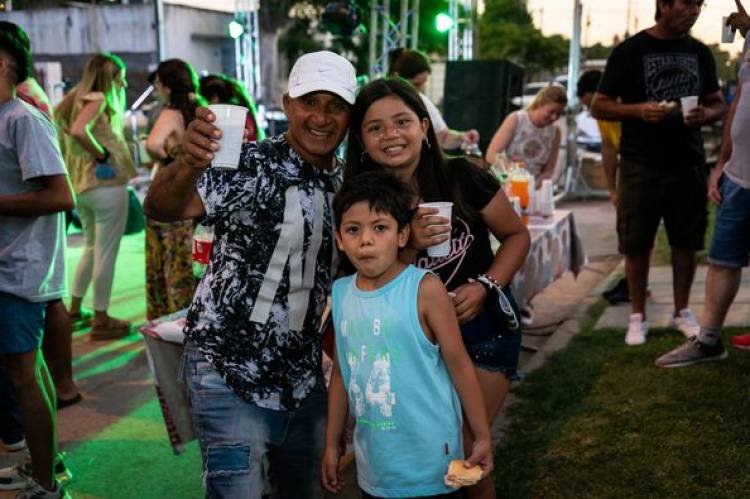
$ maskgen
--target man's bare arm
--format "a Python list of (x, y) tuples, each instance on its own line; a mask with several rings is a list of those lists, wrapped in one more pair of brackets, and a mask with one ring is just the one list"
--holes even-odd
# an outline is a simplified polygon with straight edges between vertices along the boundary
[(601, 147), (602, 165), (604, 169), (607, 186), (612, 204), (616, 206), (617, 204), (617, 181), (618, 159), (618, 151), (615, 145), (606, 139), (602, 139)]
[(723, 118), (727, 110), (727, 107), (721, 92), (718, 91), (703, 97), (704, 117), (704, 124), (711, 124)]
[(161, 222), (168, 222), (195, 218), (199, 218), (205, 215), (205, 209), (201, 199), (196, 190), (196, 182), (204, 170), (190, 167), (180, 156), (170, 166), (160, 169), (149, 188), (144, 204), (144, 211), (148, 217)]
[(70, 210), (75, 206), (73, 194), (67, 176), (63, 174), (58, 175), (38, 177), (38, 181), (43, 185), (41, 190), (24, 193), (0, 196), (0, 216), (35, 217)]
[(221, 131), (212, 124), (216, 117), (206, 108), (197, 108), (196, 119), (188, 125), (182, 144), (183, 153), (169, 166), (160, 170), (157, 174), (150, 188), (144, 203), (144, 209), (148, 217), (164, 222), (194, 218), (199, 218), (205, 215), (205, 208), (196, 190), (197, 180), (210, 164), (218, 145), (217, 141), (221, 136)]
[(624, 104), (618, 101), (614, 98), (597, 92), (592, 103), (591, 113), (594, 118), (607, 121), (619, 121), (631, 119), (640, 119), (650, 123), (657, 123), (663, 119), (667, 112), (665, 107), (656, 102), (647, 102), (632, 104)]
[(716, 164), (718, 168), (723, 169), (724, 164), (728, 161), (731, 156), (733, 149), (733, 144), (731, 134), (731, 129), (737, 106), (741, 96), (742, 86), (738, 84), (736, 92), (729, 110), (726, 116), (723, 124), (722, 141)]

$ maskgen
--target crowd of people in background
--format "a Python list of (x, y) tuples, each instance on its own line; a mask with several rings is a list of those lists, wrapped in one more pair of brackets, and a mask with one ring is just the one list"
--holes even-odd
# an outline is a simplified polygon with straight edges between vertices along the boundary
[[(521, 341), (521, 315), (509, 285), (529, 253), (530, 234), (487, 164), (519, 159), (539, 182), (552, 178), (562, 138), (555, 124), (568, 106), (565, 88), (554, 83), (544, 87), (528, 107), (507, 115), (492, 139), (482, 163), (443, 152), (479, 143), (477, 130), (452, 131), (424, 91), (432, 69), (426, 54), (400, 48), (391, 54), (389, 75), (358, 87), (354, 66), (342, 56), (326, 51), (304, 54), (293, 64), (283, 102), (289, 130), (268, 139), (259, 125), (253, 101), (239, 82), (222, 75), (199, 76), (188, 62), (174, 58), (160, 63), (150, 78), (161, 108), (145, 142), (153, 164), (145, 205), (146, 317), (153, 320), (187, 308), (183, 370), (203, 463), (204, 486), (209, 497), (260, 497), (269, 490), (268, 463), (274, 497), (317, 497), (342, 491), (341, 440), (351, 416), (359, 487), (363, 497), (495, 497), (490, 426), (502, 407), (517, 373)], [(0, 471), (0, 489), (18, 489), (21, 498), (69, 498), (59, 479), (70, 476), (56, 445), (56, 411), (83, 399), (72, 378), (71, 326), (90, 325), (92, 340), (112, 340), (132, 333), (131, 323), (109, 315), (116, 260), (128, 213), (129, 183), (137, 173), (124, 132), (126, 66), (114, 53), (91, 56), (78, 83), (54, 110), (33, 78), (30, 41), (20, 26), (0, 21), (0, 310), (6, 319), (0, 326), (0, 438), (7, 450), (29, 449), (30, 461)], [(651, 251), (659, 224), (663, 221), (671, 248), (674, 289), (673, 324), (688, 341), (655, 361), (658, 367), (676, 367), (727, 358), (721, 328), (750, 254), (750, 153), (745, 135), (750, 64), (745, 51), (736, 96), (727, 115), (710, 50), (688, 33), (702, 12), (703, 0), (657, 0), (655, 24), (615, 47), (604, 72), (586, 72), (578, 82), (577, 95), (601, 123), (603, 160), (611, 202), (616, 206), (619, 251), (623, 254), (631, 309), (624, 343), (636, 347), (647, 340), (646, 294)], [(210, 167), (222, 133), (208, 104), (231, 104), (248, 108), (244, 142), (236, 170)], [(718, 206), (706, 288), (707, 303), (699, 322), (687, 304), (707, 226), (707, 199)], [(73, 277), (68, 310), (65, 274), (66, 214), (76, 207), (85, 243)], [(192, 235), (197, 221), (214, 229), (213, 251), (204, 276), (198, 281), (192, 269)], [(725, 119), (719, 160), (709, 176), (700, 127)], [(460, 493), (443, 480), (452, 459), (481, 469), (481, 479)], [(326, 333), (335, 338), (330, 386), (326, 386), (321, 367)], [(750, 18), (740, 3), (727, 22), (746, 36)], [(432, 257), (427, 248), (449, 240), (449, 254)], [(682, 110), (675, 103), (685, 96), (698, 96), (698, 106)], [(450, 217), (422, 203), (451, 202)], [(81, 306), (90, 286), (94, 310)], [(493, 252), (491, 236), (502, 243)], [(336, 153), (346, 138), (343, 158)]]

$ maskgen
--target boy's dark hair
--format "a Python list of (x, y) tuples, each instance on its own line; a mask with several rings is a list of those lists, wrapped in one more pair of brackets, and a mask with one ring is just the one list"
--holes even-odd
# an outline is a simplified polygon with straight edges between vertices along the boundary
[(407, 185), (403, 183), (393, 175), (384, 171), (374, 171), (363, 173), (352, 179), (346, 180), (334, 198), (333, 205), (334, 217), (337, 229), (340, 229), (341, 220), (345, 212), (355, 204), (364, 201), (368, 203), (371, 210), (392, 216), (397, 222), (399, 230), (409, 224), (413, 215), (412, 204), (413, 194)]
[(589, 70), (582, 74), (577, 83), (577, 97), (579, 98), (588, 93), (595, 93), (598, 89), (600, 81), (603, 75), (602, 71), (596, 70)]
[(24, 30), (16, 24), (5, 21), (0, 21), (0, 50), (6, 54), (12, 59), (13, 65), (12, 69), (15, 74), (15, 84), (20, 84), (33, 74), (32, 56), (31, 52), (30, 41)]

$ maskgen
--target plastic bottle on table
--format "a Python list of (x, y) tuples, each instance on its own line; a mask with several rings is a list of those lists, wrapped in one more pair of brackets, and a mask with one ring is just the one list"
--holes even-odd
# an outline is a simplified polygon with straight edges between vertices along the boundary
[(523, 161), (514, 158), (511, 171), (509, 176), (510, 194), (519, 198), (522, 209), (525, 210), (529, 207), (529, 186), (532, 185), (531, 181), (533, 180), (527, 170)]
[(210, 260), (214, 237), (213, 227), (204, 226), (199, 224), (195, 229), (193, 235), (193, 271), (195, 276), (200, 278), (204, 275)]
[(505, 187), (508, 182), (508, 170), (506, 166), (506, 160), (503, 153), (497, 153), (495, 159), (495, 160), (491, 166), (491, 170), (493, 174), (498, 180), (503, 188)]
[(461, 145), (461, 149), (464, 155), (472, 157), (477, 157), (481, 158), (482, 154), (478, 144), (469, 142), (464, 140)]

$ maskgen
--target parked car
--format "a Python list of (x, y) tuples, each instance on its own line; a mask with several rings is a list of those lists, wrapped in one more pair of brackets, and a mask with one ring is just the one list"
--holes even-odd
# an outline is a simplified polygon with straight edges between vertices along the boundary
[[(533, 99), (539, 91), (550, 83), (549, 81), (541, 81), (539, 82), (533, 82), (527, 83), (524, 87), (522, 95), (512, 99), (513, 104), (521, 108), (525, 108)], [(567, 75), (560, 75), (555, 77), (553, 81), (567, 88)]]

